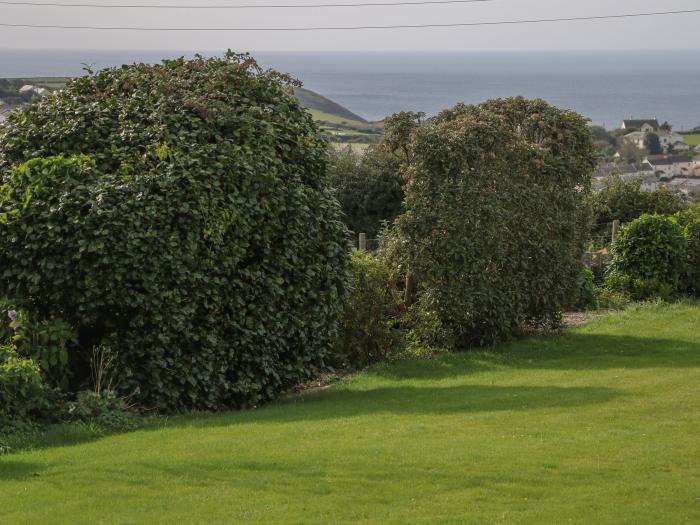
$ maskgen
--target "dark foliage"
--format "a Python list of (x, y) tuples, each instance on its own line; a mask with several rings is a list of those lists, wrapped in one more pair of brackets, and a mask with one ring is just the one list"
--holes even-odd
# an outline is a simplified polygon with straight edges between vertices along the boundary
[(334, 343), (347, 280), (348, 238), (326, 173), (327, 153), (314, 122), (293, 96), (289, 78), (274, 72), (263, 72), (249, 56), (229, 54), (223, 59), (174, 60), (158, 65), (123, 66), (71, 81), (65, 90), (40, 100), (21, 115), (12, 117), (0, 132), (0, 291), (40, 320), (64, 320), (77, 331), (77, 343), (70, 348), (69, 363), (74, 391), (89, 380), (87, 361), (92, 348), (103, 344), (115, 349), (116, 387), (142, 405), (165, 410), (239, 407), (267, 401), (287, 388), (318, 373)]
[(677, 196), (666, 188), (661, 188), (654, 191), (643, 191), (641, 181), (624, 182), (620, 177), (611, 177), (602, 189), (592, 194), (591, 199), (591, 204), (594, 216), (592, 232), (592, 237), (610, 241), (611, 226), (612, 220), (620, 220), (623, 225), (645, 214), (673, 214), (682, 210), (686, 205)]
[(644, 215), (625, 226), (613, 246), (613, 258), (607, 281), (608, 287), (630, 293), (635, 299), (644, 299), (654, 297), (668, 298), (674, 293), (682, 291), (686, 280), (688, 248), (683, 228), (674, 217), (655, 215)]
[(405, 213), (397, 221), (399, 244), (406, 252), (405, 262), (416, 277), (422, 304), (436, 315), (446, 336), (445, 344), (458, 347), (495, 342), (511, 335), (526, 321), (552, 325), (558, 323), (562, 306), (568, 302), (579, 280), (584, 242), (588, 233), (588, 210), (582, 203), (590, 188), (590, 176), (596, 164), (596, 154), (585, 119), (575, 113), (554, 108), (543, 102), (517, 98), (491, 101), (478, 106), (459, 105), (420, 127), (415, 133), (411, 147)]
[(352, 255), (352, 287), (350, 296), (345, 306), (334, 364), (343, 367), (361, 367), (384, 359), (399, 346), (399, 337), (394, 327), (401, 302), (401, 295), (395, 285), (395, 277), (385, 261), (368, 254), (357, 251)]
[(366, 233), (372, 238), (376, 237), (384, 221), (392, 222), (401, 213), (404, 194), (403, 186), (404, 182), (400, 175), (400, 162), (398, 158), (381, 147), (372, 146), (363, 153), (356, 153), (349, 148), (333, 153), (329, 168), (331, 182), (344, 213), (345, 222), (349, 229), (355, 233)]
[(8, 346), (0, 346), (0, 433), (4, 433), (22, 429), (28, 426), (36, 419), (43, 416), (49, 407), (49, 398), (48, 391), (42, 381), (39, 368), (32, 360), (19, 357), (15, 351)]

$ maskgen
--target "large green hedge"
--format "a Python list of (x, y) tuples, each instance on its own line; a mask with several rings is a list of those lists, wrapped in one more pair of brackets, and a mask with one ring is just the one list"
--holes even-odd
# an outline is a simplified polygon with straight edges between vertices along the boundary
[(121, 392), (133, 394), (142, 405), (167, 410), (254, 405), (317, 373), (332, 347), (346, 289), (348, 257), (347, 235), (326, 174), (326, 149), (313, 122), (292, 95), (289, 77), (261, 70), (250, 57), (228, 53), (224, 59), (169, 60), (160, 65), (127, 65), (71, 81), (63, 92), (44, 98), (21, 115), (11, 117), (0, 133), (0, 292), (39, 319), (66, 321), (77, 330), (77, 341), (69, 355), (74, 390), (88, 379), (86, 357), (95, 345), (108, 345), (116, 356), (115, 378)]
[(578, 283), (589, 216), (584, 200), (590, 189), (590, 175), (596, 164), (596, 155), (585, 119), (573, 112), (560, 110), (542, 102), (518, 98), (490, 101), (478, 106), (459, 105), (414, 131), (411, 145), (405, 213), (397, 221), (397, 230), (410, 272), (415, 276), (422, 304), (438, 317), (448, 345), (459, 347), (496, 342), (513, 333), (526, 321), (556, 325), (562, 308)]

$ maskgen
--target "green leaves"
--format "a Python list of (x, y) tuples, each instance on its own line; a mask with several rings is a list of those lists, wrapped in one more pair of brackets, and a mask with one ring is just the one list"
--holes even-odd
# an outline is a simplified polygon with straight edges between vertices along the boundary
[[(152, 66), (142, 64), (110, 69), (72, 81), (63, 91), (30, 107), (21, 118), (12, 118), (0, 133), (0, 217), (7, 217), (0, 227), (0, 292), (22, 304), (37, 322), (60, 320), (76, 331), (77, 343), (67, 345), (72, 390), (88, 382), (85, 358), (94, 346), (107, 345), (116, 351), (115, 376), (121, 394), (135, 393), (140, 404), (165, 411), (258, 405), (319, 371), (333, 345), (347, 285), (348, 237), (326, 173), (326, 149), (312, 120), (292, 95), (289, 78), (271, 71), (263, 72), (249, 56), (230, 54), (222, 59), (175, 60)], [(46, 363), (62, 363), (65, 356), (58, 351)]]
[(686, 283), (689, 247), (684, 230), (675, 217), (645, 214), (625, 226), (613, 245), (613, 258), (606, 283), (613, 289), (629, 292), (636, 299), (647, 299), (651, 297), (661, 297), (665, 299), (685, 288)]
[(590, 175), (596, 164), (596, 155), (585, 120), (575, 113), (557, 109), (541, 101), (517, 98), (490, 101), (478, 106), (459, 105), (442, 113), (413, 132), (408, 154), (406, 211), (396, 222), (397, 246), (418, 285), (419, 301), (434, 329), (443, 340), (430, 342), (455, 347), (490, 344), (512, 335), (527, 321), (543, 324), (557, 324), (562, 306), (578, 283), (588, 217), (584, 199), (590, 190)]
[(46, 411), (49, 405), (48, 392), (41, 380), (39, 368), (32, 360), (20, 358), (10, 347), (0, 345), (0, 433), (10, 430), (14, 430), (31, 424), (32, 420)]

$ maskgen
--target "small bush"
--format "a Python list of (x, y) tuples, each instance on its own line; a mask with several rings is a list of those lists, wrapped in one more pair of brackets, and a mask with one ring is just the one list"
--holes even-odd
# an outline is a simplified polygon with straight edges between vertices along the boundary
[(643, 300), (656, 297), (667, 299), (682, 288), (686, 279), (687, 267), (687, 244), (683, 229), (673, 217), (657, 215), (644, 215), (626, 226), (617, 239), (613, 247), (613, 259), (606, 282), (608, 287), (617, 291), (627, 291), (635, 300)]
[(355, 251), (351, 257), (352, 279), (352, 290), (343, 314), (337, 352), (334, 364), (338, 366), (360, 367), (384, 359), (398, 347), (400, 341), (394, 329), (394, 324), (401, 301), (400, 294), (394, 284), (394, 276), (385, 262), (371, 255)]
[(596, 296), (595, 276), (590, 268), (584, 267), (581, 273), (575, 299), (573, 305), (576, 310), (590, 310), (595, 309), (597, 305)]
[(42, 381), (39, 368), (31, 359), (20, 358), (14, 350), (6, 346), (0, 346), (0, 433), (23, 429), (45, 414), (49, 407), (49, 399), (48, 392)]
[(632, 298), (625, 292), (616, 291), (607, 287), (598, 287), (596, 290), (596, 300), (597, 308), (605, 310), (622, 310), (628, 307), (632, 302)]
[(90, 391), (82, 391), (78, 393), (76, 400), (67, 404), (66, 413), (69, 421), (95, 424), (108, 430), (123, 430), (133, 426), (135, 413), (131, 411), (125, 399), (112, 390), (107, 390), (102, 392)]
[(40, 320), (25, 310), (20, 309), (15, 311), (9, 326), (13, 333), (11, 337), (12, 345), (21, 357), (31, 358), (40, 368), (44, 379), (49, 385), (67, 390), (71, 375), (69, 344), (76, 342), (76, 333), (69, 324), (59, 319)]

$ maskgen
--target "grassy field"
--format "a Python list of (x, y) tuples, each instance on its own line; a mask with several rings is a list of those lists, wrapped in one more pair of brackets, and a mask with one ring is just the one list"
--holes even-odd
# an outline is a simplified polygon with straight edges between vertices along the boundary
[(692, 134), (688, 134), (683, 136), (684, 140), (688, 145), (695, 146), (700, 145), (700, 133), (696, 133)]
[(0, 524), (272, 523), (437, 524), (700, 524), (700, 306), (676, 305), (668, 307), (652, 306), (606, 317), (560, 335), (527, 339), (486, 352), (453, 355), (381, 366), (320, 392), (308, 393), (255, 411), (174, 418), (135, 432), (82, 442), (77, 434), (39, 450), (0, 456)]

